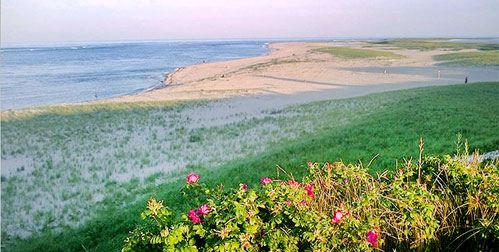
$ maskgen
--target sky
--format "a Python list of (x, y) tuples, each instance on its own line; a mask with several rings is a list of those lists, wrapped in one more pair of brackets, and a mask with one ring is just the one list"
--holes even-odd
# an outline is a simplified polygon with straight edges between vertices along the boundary
[(201, 39), (297, 38), (366, 38), (397, 37), (499, 37), (499, 0), (43, 0), (42, 0), (1, 0), (1, 44), (95, 41)]

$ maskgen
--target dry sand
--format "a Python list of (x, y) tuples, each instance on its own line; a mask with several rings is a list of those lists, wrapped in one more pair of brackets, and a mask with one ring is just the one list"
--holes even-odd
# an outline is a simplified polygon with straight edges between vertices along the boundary
[[(391, 50), (389, 51), (406, 56), (406, 58), (398, 59), (386, 59), (382, 58), (368, 59), (344, 59), (323, 53), (311, 52), (312, 49), (330, 46), (343, 46), (362, 47), (368, 44), (361, 42), (297, 42), (295, 43), (275, 43), (268, 46), (273, 50), (269, 55), (228, 61), (199, 64), (181, 68), (168, 76), (163, 86), (151, 91), (104, 100), (98, 102), (123, 102), (146, 101), (217, 99), (243, 95), (268, 94), (296, 94), (302, 92), (329, 90), (339, 89), (347, 87), (358, 87), (354, 90), (361, 92), (371, 89), (373, 85), (429, 81), (434, 79), (424, 75), (408, 74), (392, 74), (359, 72), (345, 69), (351, 67), (414, 66), (412, 67), (430, 66), (435, 63), (432, 59), (433, 55), (444, 53), (444, 51)], [(377, 48), (365, 48), (369, 49), (380, 50)]]
[[(465, 76), (470, 76), (471, 82), (482, 81), (499, 81), (499, 72), (498, 68), (478, 68), (474, 67), (452, 68), (437, 66), (433, 59), (434, 55), (450, 53), (446, 50), (419, 51), (376, 46), (369, 43), (358, 41), (340, 42), (302, 42), (274, 43), (269, 45), (271, 52), (264, 56), (194, 65), (181, 68), (169, 75), (161, 87), (146, 92), (98, 101), (96, 103), (151, 101), (214, 100), (219, 101), (206, 107), (197, 107), (191, 114), (199, 114), (200, 121), (208, 125), (235, 122), (243, 118), (260, 117), (262, 111), (281, 109), (291, 105), (307, 103), (316, 101), (356, 97), (374, 93), (427, 86), (462, 83)], [(340, 46), (387, 51), (406, 56), (398, 59), (379, 58), (347, 59), (336, 57), (326, 53), (313, 52), (313, 49), (333, 46)], [(441, 79), (437, 78), (437, 73), (441, 69)], [(384, 69), (388, 69), (388, 73), (384, 74)]]

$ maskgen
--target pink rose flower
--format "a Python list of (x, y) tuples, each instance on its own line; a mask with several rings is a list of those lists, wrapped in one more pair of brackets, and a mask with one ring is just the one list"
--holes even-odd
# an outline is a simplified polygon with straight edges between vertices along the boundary
[(260, 183), (265, 186), (267, 184), (272, 182), (272, 179), (267, 177), (263, 177), (260, 179)]
[(290, 200), (289, 200), (285, 203), (289, 206), (292, 206), (293, 202)]
[(202, 215), (207, 215), (209, 213), (210, 209), (211, 209), (209, 205), (205, 204), (201, 206), (198, 209), (198, 213)]
[(334, 166), (337, 167), (337, 163), (335, 162), (334, 161)]
[(247, 184), (243, 184), (242, 188), (244, 188), (242, 189), (246, 191), (247, 189)]
[(309, 162), (307, 163), (309, 167), (313, 167), (314, 165), (311, 161), (307, 161)]
[(188, 216), (190, 217), (196, 215), (197, 215), (195, 210), (194, 209), (190, 209), (192, 210), (188, 211)]
[(334, 224), (338, 223), (342, 220), (343, 216), (343, 213), (340, 211), (338, 211), (334, 213), (334, 217), (332, 219), (332, 223)]
[(300, 201), (299, 204), (302, 205), (307, 205), (307, 202), (305, 201)]
[(374, 230), (369, 231), (368, 234), (368, 240), (371, 244), (374, 248), (375, 247), (377, 246), (378, 232), (378, 231), (374, 229)]
[(331, 170), (332, 169), (332, 165), (329, 163), (327, 163), (328, 170), (329, 168)]
[(201, 221), (200, 217), (197, 215), (194, 209), (191, 209), (188, 213), (188, 215), (192, 222), (197, 223), (195, 224), (199, 224)]
[(195, 174), (189, 174), (186, 179), (188, 184), (198, 183), (197, 182), (199, 181), (199, 175)]

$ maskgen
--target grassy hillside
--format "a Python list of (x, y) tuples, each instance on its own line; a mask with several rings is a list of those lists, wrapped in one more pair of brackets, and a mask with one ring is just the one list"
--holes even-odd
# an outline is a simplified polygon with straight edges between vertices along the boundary
[[(244, 119), (220, 126), (188, 128), (192, 124), (181, 111), (194, 108), (199, 105), (164, 105), (116, 110), (103, 108), (99, 111), (72, 114), (42, 113), (27, 117), (11, 117), (2, 122), (2, 158), (7, 158), (33, 155), (41, 160), (55, 151), (68, 154), (58, 162), (45, 162), (28, 178), (48, 188), (62, 186), (79, 188), (81, 192), (64, 198), (74, 216), (84, 218), (78, 227), (71, 225), (52, 233), (50, 223), (42, 228), (42, 232), (25, 240), (18, 240), (7, 236), (4, 227), (8, 212), (18, 210), (9, 205), (18, 197), (28, 202), (19, 209), (34, 207), (29, 202), (30, 188), (22, 186), (23, 176), (2, 178), (2, 247), (10, 251), (80, 251), (84, 248), (90, 251), (117, 251), (121, 246), (122, 240), (138, 221), (137, 217), (150, 196), (164, 199), (171, 208), (182, 212), (187, 207), (176, 192), (181, 188), (185, 174), (194, 171), (200, 174), (208, 184), (222, 183), (227, 186), (234, 186), (241, 181), (246, 181), (250, 186), (256, 184), (261, 176), (275, 174), (275, 164), (297, 174), (303, 174), (302, 166), (308, 161), (324, 162), (342, 159), (346, 162), (361, 162), (366, 166), (373, 156), (378, 155), (370, 167), (372, 173), (394, 166), (396, 160), (417, 155), (417, 145), (420, 135), (425, 139), (425, 154), (448, 154), (456, 151), (456, 136), (460, 134), (471, 142), (471, 149), (479, 148), (482, 152), (499, 149), (499, 83), (473, 83), (475, 84), (423, 88), (377, 94), (356, 98), (312, 103), (269, 112), (256, 119)], [(171, 160), (189, 159), (188, 163), (178, 163), (179, 168), (121, 181), (114, 179), (120, 174), (144, 171), (133, 167), (165, 165)], [(137, 140), (124, 140), (127, 136), (145, 140), (139, 154), (131, 146), (137, 145)], [(84, 200), (83, 195), (105, 194), (102, 201)], [(106, 149), (108, 154), (100, 158), (102, 146), (109, 147), (110, 139), (121, 143)], [(57, 172), (61, 174), (60, 183), (73, 176), (76, 181), (57, 185)], [(44, 144), (33, 144), (33, 135), (39, 135)], [(214, 145), (218, 151), (204, 150)], [(84, 169), (85, 173), (81, 174), (70, 172)], [(65, 136), (77, 136), (66, 142)], [(177, 142), (177, 148), (167, 148)], [(93, 171), (91, 164), (100, 168)], [(150, 162), (143, 162), (145, 156)]]

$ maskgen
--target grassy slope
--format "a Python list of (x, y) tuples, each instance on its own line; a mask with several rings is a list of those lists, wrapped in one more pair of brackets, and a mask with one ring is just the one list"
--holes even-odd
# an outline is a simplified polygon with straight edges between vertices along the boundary
[(382, 45), (391, 46), (408, 49), (424, 50), (447, 49), (453, 50), (472, 49), (485, 50), (483, 51), (494, 50), (499, 50), (499, 44), (489, 43), (467, 43), (445, 42), (438, 42), (439, 39), (393, 39), (376, 42), (370, 42), (377, 45)]
[[(426, 153), (449, 153), (453, 151), (456, 134), (460, 133), (470, 141), (472, 149), (478, 147), (482, 150), (489, 151), (499, 148), (499, 116), (496, 112), (499, 108), (499, 83), (487, 83), (441, 87), (433, 87), (371, 95), (349, 100), (379, 100), (388, 101), (380, 106), (372, 108), (373, 112), (366, 114), (340, 127), (324, 127), (312, 134), (292, 141), (282, 141), (272, 147), (265, 153), (226, 163), (215, 172), (198, 167), (192, 169), (200, 173), (203, 180), (213, 185), (221, 183), (232, 186), (242, 181), (254, 186), (262, 175), (275, 175), (275, 163), (292, 172), (299, 173), (301, 166), (308, 160), (321, 161), (331, 161), (341, 158), (348, 162), (360, 159), (366, 164), (375, 153), (381, 154), (372, 166), (375, 172), (387, 167), (393, 167), (394, 159), (416, 155), (419, 135), (426, 139)], [(148, 197), (144, 197), (139, 200), (123, 206), (118, 202), (80, 228), (67, 230), (59, 235), (52, 235), (48, 232), (25, 241), (21, 241), (14, 247), (6, 247), (10, 251), (55, 251), (82, 250), (83, 246), (92, 251), (110, 251), (119, 249), (122, 239), (138, 220), (138, 215)], [(165, 204), (176, 209), (186, 208), (176, 193), (184, 181), (177, 181), (161, 186), (153, 186), (143, 189), (143, 193), (165, 200)], [(290, 111), (307, 107), (314, 109), (343, 101), (326, 101), (285, 109)], [(327, 116), (317, 115), (315, 121), (328, 120)]]
[(316, 52), (328, 53), (334, 56), (348, 59), (367, 58), (374, 58), (378, 57), (389, 58), (401, 58), (404, 56), (390, 52), (371, 50), (363, 49), (359, 49), (347, 47), (326, 47), (324, 48), (315, 49)]
[(436, 61), (446, 61), (442, 64), (453, 66), (469, 65), (488, 66), (499, 66), (499, 50), (495, 50), (491, 51), (466, 52), (453, 53), (433, 56)]
[(467, 49), (476, 49), (480, 51), (476, 52), (462, 52), (445, 54), (434, 56), (434, 59), (438, 61), (447, 61), (442, 63), (443, 65), (454, 66), (464, 66), (468, 65), (485, 66), (499, 66), (499, 44), (491, 43), (468, 43), (446, 42), (439, 42), (438, 39), (394, 39), (390, 40), (387, 40), (375, 42), (371, 42), (372, 44), (397, 47), (400, 48), (427, 51), (427, 50), (444, 49), (456, 51)]

